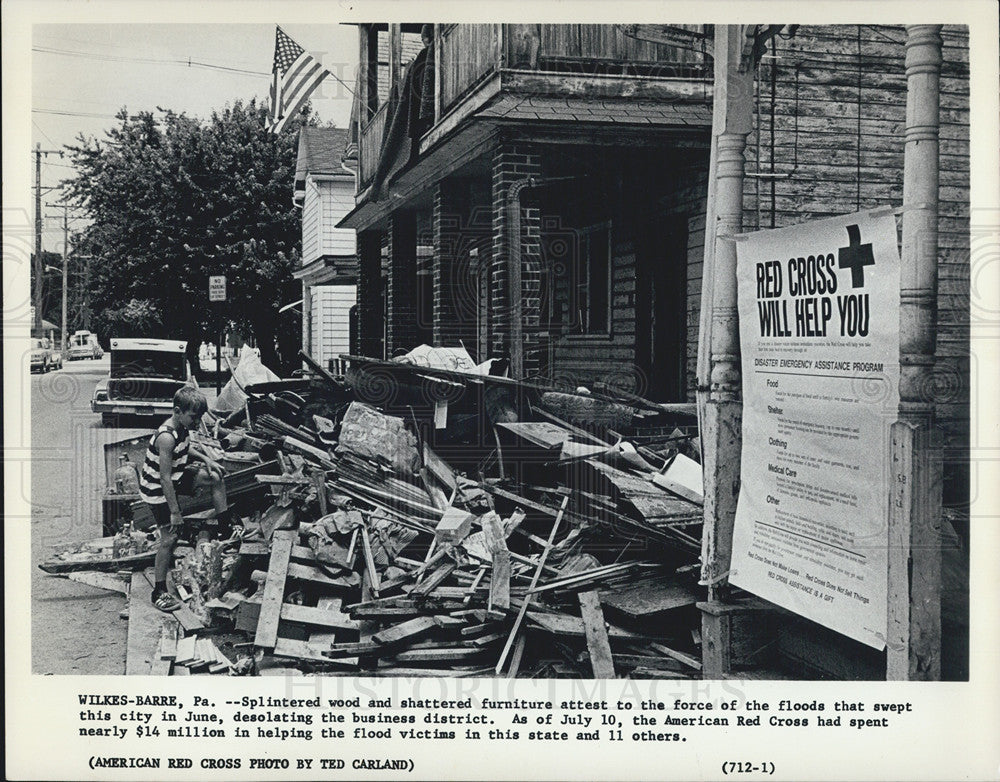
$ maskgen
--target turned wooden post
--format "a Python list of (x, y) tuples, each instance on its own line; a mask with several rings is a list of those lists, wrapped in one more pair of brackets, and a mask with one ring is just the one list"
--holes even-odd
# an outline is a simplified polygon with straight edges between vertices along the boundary
[(904, 160), (904, 203), (900, 306), (900, 415), (892, 430), (892, 482), (889, 521), (887, 680), (938, 680), (941, 674), (941, 563), (940, 530), (942, 478), (942, 449), (940, 432), (935, 425), (933, 379), (936, 344), (939, 152), (939, 81), (942, 58), (941, 25), (912, 25), (907, 27), (906, 55), (907, 97)]
[(729, 568), (733, 528), (740, 474), (742, 403), (736, 265), (736, 247), (733, 236), (741, 231), (743, 206), (744, 153), (746, 138), (752, 126), (753, 70), (739, 70), (743, 41), (742, 26), (722, 25), (716, 27), (714, 115), (709, 178), (709, 201), (704, 270), (705, 288), (701, 305), (709, 310), (704, 313), (699, 341), (699, 387), (705, 492), (702, 579), (709, 587), (709, 598), (713, 600), (718, 588), (725, 583)]

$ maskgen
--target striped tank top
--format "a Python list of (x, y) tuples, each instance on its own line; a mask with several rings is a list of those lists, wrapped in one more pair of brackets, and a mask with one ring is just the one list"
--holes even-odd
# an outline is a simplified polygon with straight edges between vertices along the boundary
[(155, 444), (159, 435), (165, 432), (174, 437), (175, 441), (171, 471), (171, 480), (175, 484), (180, 480), (188, 461), (188, 452), (189, 442), (187, 430), (175, 428), (169, 420), (160, 426), (156, 433), (151, 437), (147, 447), (143, 466), (140, 477), (140, 496), (147, 504), (161, 504), (166, 502), (161, 481), (159, 465), (159, 455)]

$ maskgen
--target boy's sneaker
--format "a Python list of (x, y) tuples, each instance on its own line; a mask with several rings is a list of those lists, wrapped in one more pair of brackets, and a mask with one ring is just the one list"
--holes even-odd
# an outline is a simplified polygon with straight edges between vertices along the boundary
[(152, 603), (157, 609), (166, 612), (172, 612), (178, 610), (181, 606), (180, 601), (168, 592), (162, 592), (153, 598)]

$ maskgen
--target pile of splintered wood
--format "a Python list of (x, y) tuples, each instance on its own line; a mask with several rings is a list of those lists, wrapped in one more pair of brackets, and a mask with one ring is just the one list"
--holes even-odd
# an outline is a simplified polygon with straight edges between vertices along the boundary
[[(196, 610), (201, 626), (159, 639), (159, 666), (178, 672), (273, 673), (287, 670), (381, 676), (463, 676), (688, 678), (700, 676), (698, 560), (701, 535), (700, 475), (694, 426), (680, 424), (670, 408), (607, 389), (599, 393), (567, 392), (457, 371), (355, 359), (348, 378), (334, 377), (316, 366), (311, 378), (248, 387), (247, 407), (210, 426), (204, 436), (222, 452), (240, 454), (226, 481), (236, 488), (246, 533), (207, 589), (202, 574), (186, 577), (200, 584)], [(388, 397), (375, 381), (380, 377), (393, 388)]]

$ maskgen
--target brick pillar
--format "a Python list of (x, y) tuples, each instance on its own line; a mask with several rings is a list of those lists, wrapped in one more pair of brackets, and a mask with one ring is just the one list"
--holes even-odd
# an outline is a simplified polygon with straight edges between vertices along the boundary
[(434, 251), (433, 266), (433, 340), (436, 345), (455, 346), (461, 341), (472, 353), (476, 344), (477, 309), (479, 293), (478, 271), (473, 265), (470, 250), (491, 237), (491, 212), (488, 207), (476, 206), (470, 183), (452, 180), (443, 180), (435, 186), (432, 218)]
[(382, 233), (378, 231), (366, 231), (358, 234), (359, 269), (357, 293), (358, 307), (356, 344), (361, 355), (382, 359), (385, 355), (383, 342), (384, 324), (382, 301), (382, 278), (381, 273)]
[(417, 298), (419, 294), (416, 251), (417, 245), (416, 216), (414, 212), (402, 210), (391, 215), (389, 235), (389, 274), (387, 296), (387, 314), (386, 357), (390, 359), (399, 353), (408, 351), (419, 344), (417, 313)]
[[(525, 143), (501, 142), (494, 155), (492, 189), (493, 215), (493, 263), (491, 289), (492, 348), (495, 356), (511, 355), (512, 376), (526, 377), (537, 373), (541, 365), (540, 340), (540, 210), (534, 200), (529, 178), (540, 179), (541, 169), (539, 149)], [(519, 219), (520, 225), (519, 241), (515, 241), (513, 223)], [(511, 317), (520, 312), (520, 324), (513, 322)]]

